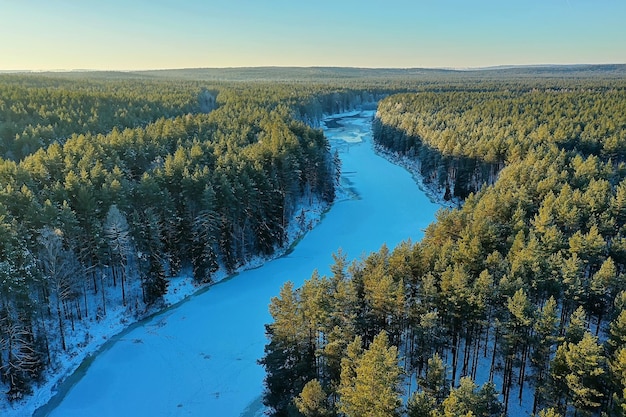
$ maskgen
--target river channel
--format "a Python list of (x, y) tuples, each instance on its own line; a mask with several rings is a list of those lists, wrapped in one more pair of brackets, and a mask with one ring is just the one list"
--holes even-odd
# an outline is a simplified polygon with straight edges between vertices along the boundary
[(328, 274), (333, 254), (340, 248), (350, 259), (359, 258), (386, 245), (391, 248), (406, 239), (419, 240), (428, 224), (432, 222), (439, 206), (431, 202), (417, 186), (410, 173), (375, 154), (372, 146), (371, 125), (372, 111), (329, 117), (324, 130), (333, 148), (339, 150), (342, 161), (342, 183), (348, 193), (333, 204), (321, 223), (306, 234), (289, 254), (212, 286), (172, 308), (139, 323), (114, 338), (60, 386), (57, 394), (48, 405), (37, 411), (35, 416), (75, 417), (122, 416), (261, 416), (264, 370), (256, 361), (263, 356), (265, 342), (264, 325), (272, 320), (267, 308), (272, 296), (276, 296), (284, 282), (290, 280), (298, 287), (317, 269), (321, 275)]

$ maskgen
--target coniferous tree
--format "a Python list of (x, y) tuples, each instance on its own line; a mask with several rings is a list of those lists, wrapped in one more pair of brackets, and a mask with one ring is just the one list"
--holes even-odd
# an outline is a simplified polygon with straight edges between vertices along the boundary
[(447, 378), (447, 368), (440, 357), (437, 353), (428, 360), (427, 370), (424, 377), (419, 379), (419, 384), (422, 389), (430, 398), (434, 399), (437, 404), (441, 403), (448, 393), (449, 386), (449, 382)]
[(119, 210), (116, 205), (112, 205), (109, 209), (104, 226), (104, 231), (108, 242), (112, 264), (111, 269), (115, 286), (117, 276), (119, 276), (121, 286), (123, 305), (126, 305), (126, 291), (125, 284), (127, 273), (128, 259), (131, 246), (128, 223), (125, 216)]
[(534, 330), (533, 350), (531, 358), (531, 362), (535, 378), (535, 397), (533, 405), (533, 413), (537, 412), (538, 407), (543, 403), (547, 393), (547, 374), (554, 345), (557, 340), (558, 323), (557, 304), (555, 299), (552, 296), (537, 313), (535, 322), (533, 326)]
[(484, 417), (497, 417), (501, 416), (503, 408), (501, 403), (497, 400), (497, 393), (492, 383), (488, 383), (480, 388), (469, 378), (461, 378), (459, 386), (451, 391), (448, 397), (442, 402), (440, 412), (434, 414), (438, 417), (458, 417), (470, 415)]
[(407, 415), (410, 417), (432, 417), (435, 411), (437, 405), (435, 399), (425, 392), (419, 391), (415, 391), (411, 396), (408, 401), (407, 406)]
[(271, 342), (265, 346), (265, 356), (258, 362), (266, 368), (265, 384), (266, 388), (263, 399), (265, 405), (271, 408), (273, 415), (278, 416), (288, 416), (295, 408), (293, 398), (301, 392), (306, 383), (316, 377), (314, 367), (315, 353), (307, 342), (307, 335), (300, 317), (301, 313), (298, 294), (294, 291), (292, 282), (287, 282), (282, 288), (279, 296), (273, 298), (269, 308), (275, 323), (266, 326), (266, 333)]
[(294, 400), (296, 407), (301, 414), (306, 417), (328, 417), (333, 415), (329, 406), (327, 396), (320, 383), (317, 379), (313, 379), (304, 386), (301, 393)]
[(553, 386), (556, 391), (557, 406), (561, 406), (560, 400), (565, 399), (566, 403), (583, 412), (592, 412), (597, 411), (606, 399), (604, 391), (607, 368), (606, 359), (602, 353), (602, 347), (597, 343), (597, 339), (587, 331), (579, 342), (565, 342), (559, 346), (551, 367)]
[[(341, 384), (338, 391), (340, 396), (339, 409), (346, 417), (399, 416), (401, 403), (399, 383), (402, 370), (398, 362), (397, 348), (389, 345), (388, 338), (386, 332), (382, 332), (374, 338), (367, 350), (346, 362), (342, 362), (342, 369)], [(353, 343), (360, 343), (358, 337)]]
[(45, 228), (40, 231), (40, 235), (38, 240), (40, 245), (39, 262), (43, 277), (46, 286), (52, 293), (52, 297), (48, 300), (55, 308), (62, 349), (66, 351), (66, 335), (63, 310), (67, 310), (66, 304), (71, 298), (76, 296), (77, 286), (77, 279), (80, 272), (78, 264), (73, 254), (63, 247), (63, 233), (58, 229)]

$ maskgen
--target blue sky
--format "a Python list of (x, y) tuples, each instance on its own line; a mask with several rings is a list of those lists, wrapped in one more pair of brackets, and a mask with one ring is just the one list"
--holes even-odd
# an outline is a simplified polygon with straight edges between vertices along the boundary
[(169, 68), (264, 66), (438, 67), (462, 68), (501, 65), (587, 63), (626, 63), (626, 0), (412, 0), (309, 0), (203, 0), (0, 0), (0, 70), (33, 69), (118, 69), (123, 70)]

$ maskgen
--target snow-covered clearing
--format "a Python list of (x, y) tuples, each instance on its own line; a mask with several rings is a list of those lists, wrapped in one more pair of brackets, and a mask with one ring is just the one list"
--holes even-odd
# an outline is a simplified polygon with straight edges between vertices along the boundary
[[(262, 414), (263, 368), (256, 363), (262, 357), (265, 343), (264, 324), (271, 322), (267, 306), (285, 281), (290, 280), (298, 287), (317, 268), (321, 274), (328, 274), (333, 254), (341, 247), (350, 259), (378, 250), (383, 243), (391, 247), (408, 238), (419, 240), (439, 207), (418, 189), (409, 172), (376, 155), (371, 144), (370, 122), (374, 112), (366, 111), (332, 116), (336, 123), (325, 131), (333, 146), (339, 150), (342, 162), (344, 192), (318, 226), (312, 229), (289, 254), (197, 292), (178, 305), (136, 325), (110, 339), (96, 355), (58, 387), (58, 395), (46, 406), (36, 412), (36, 416), (225, 416), (253, 416)], [(168, 301), (174, 302), (195, 290), (183, 276), (172, 288)], [(9, 416), (24, 416), (32, 414), (33, 404), (3, 414)]]

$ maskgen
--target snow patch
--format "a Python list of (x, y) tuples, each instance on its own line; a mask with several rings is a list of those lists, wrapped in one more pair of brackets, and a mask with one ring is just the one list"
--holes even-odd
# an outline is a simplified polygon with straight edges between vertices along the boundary
[[(304, 216), (303, 221), (290, 223), (305, 235), (295, 248), (286, 248), (285, 256), (239, 274), (236, 278), (211, 286), (209, 291), (199, 291), (193, 284), (190, 275), (171, 283), (169, 303), (188, 297), (188, 301), (168, 310), (125, 332), (123, 338), (101, 350), (83, 377), (72, 388), (63, 383), (60, 404), (47, 408), (49, 415), (66, 417), (119, 415), (119, 409), (128, 415), (217, 415), (221, 416), (260, 415), (263, 406), (256, 400), (262, 395), (264, 371), (257, 363), (266, 342), (263, 325), (271, 321), (267, 306), (287, 279), (299, 286), (317, 268), (322, 275), (330, 273), (331, 254), (341, 248), (348, 256), (357, 256), (378, 250), (385, 242), (390, 248), (407, 239), (419, 240), (439, 207), (433, 204), (419, 191), (406, 171), (374, 154), (371, 145), (371, 112), (354, 112), (338, 122), (340, 127), (324, 129), (333, 147), (339, 151), (342, 161), (342, 180), (345, 190), (339, 191), (337, 200), (318, 227), (312, 228), (325, 210), (324, 206), (302, 207), (294, 212), (295, 216)], [(348, 132), (337, 131), (348, 124), (365, 131), (359, 134), (362, 142), (355, 143)], [(11, 417), (29, 415), (33, 408), (32, 404), (27, 408), (3, 414)]]
[[(106, 287), (107, 310), (106, 314), (89, 314), (90, 318), (97, 315), (97, 319), (89, 318), (75, 322), (74, 330), (67, 329), (66, 341), (69, 350), (54, 352), (54, 362), (44, 373), (42, 383), (33, 387), (33, 394), (11, 404), (0, 392), (0, 416), (5, 417), (21, 417), (32, 416), (37, 409), (50, 401), (57, 391), (60, 383), (77, 371), (80, 365), (93, 355), (97, 353), (106, 342), (126, 329), (131, 325), (183, 301), (200, 291), (223, 280), (246, 270), (260, 267), (266, 262), (284, 255), (292, 245), (320, 222), (323, 214), (329, 208), (329, 204), (315, 199), (312, 205), (307, 205), (308, 197), (299, 203), (286, 232), (286, 244), (282, 247), (277, 247), (271, 256), (253, 256), (248, 262), (235, 270), (233, 274), (228, 274), (223, 267), (215, 272), (210, 283), (198, 284), (194, 279), (191, 270), (185, 269), (177, 276), (168, 278), (168, 288), (162, 302), (150, 307), (139, 309), (144, 304), (137, 300), (128, 302), (126, 307), (122, 305), (119, 287)], [(141, 282), (137, 279), (128, 283), (137, 287)], [(49, 327), (55, 327), (56, 323), (51, 322)], [(134, 290), (133, 294), (142, 293)], [(97, 305), (92, 306), (95, 312)]]

